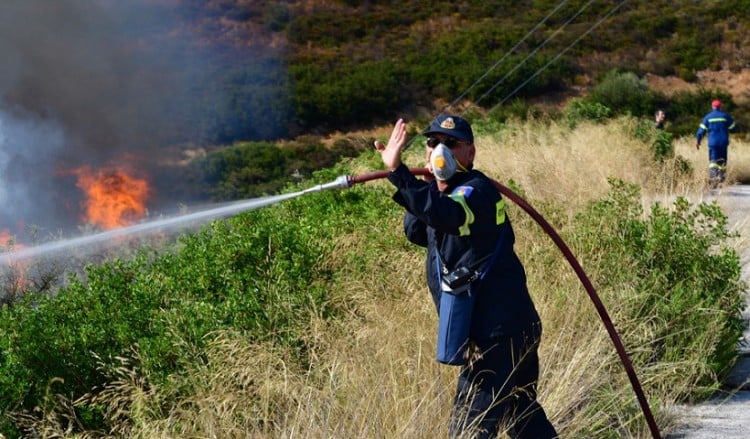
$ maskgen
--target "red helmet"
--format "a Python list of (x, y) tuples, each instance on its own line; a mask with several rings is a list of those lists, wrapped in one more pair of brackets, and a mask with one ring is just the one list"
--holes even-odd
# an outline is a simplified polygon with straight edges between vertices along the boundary
[(722, 104), (720, 100), (716, 99), (717, 100), (713, 100), (711, 106), (712, 104), (712, 108), (717, 109), (722, 107)]

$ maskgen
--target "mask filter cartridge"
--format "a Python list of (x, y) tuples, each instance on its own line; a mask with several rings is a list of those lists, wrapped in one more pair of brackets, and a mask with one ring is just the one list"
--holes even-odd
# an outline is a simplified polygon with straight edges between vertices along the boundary
[(458, 166), (455, 156), (448, 147), (441, 143), (434, 148), (430, 157), (430, 162), (432, 167), (433, 173), (438, 180), (445, 181), (451, 178), (456, 173)]

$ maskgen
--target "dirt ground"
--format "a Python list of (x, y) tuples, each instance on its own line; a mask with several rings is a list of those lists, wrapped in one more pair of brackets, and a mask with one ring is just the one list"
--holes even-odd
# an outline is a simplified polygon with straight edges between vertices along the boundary
[(750, 69), (743, 69), (738, 72), (733, 72), (728, 70), (714, 71), (702, 71), (697, 73), (697, 81), (694, 83), (689, 83), (675, 76), (663, 77), (647, 74), (645, 78), (650, 88), (663, 93), (668, 96), (677, 91), (684, 90), (689, 90), (694, 91), (700, 88), (708, 89), (719, 88), (732, 95), (734, 102), (738, 105), (746, 105), (750, 104)]

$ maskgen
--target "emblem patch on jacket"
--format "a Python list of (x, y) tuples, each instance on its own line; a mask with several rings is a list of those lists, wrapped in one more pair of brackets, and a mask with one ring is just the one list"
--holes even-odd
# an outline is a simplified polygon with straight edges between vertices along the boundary
[(474, 189), (470, 186), (458, 186), (452, 193), (452, 194), (462, 196), (467, 199), (471, 194), (473, 190)]

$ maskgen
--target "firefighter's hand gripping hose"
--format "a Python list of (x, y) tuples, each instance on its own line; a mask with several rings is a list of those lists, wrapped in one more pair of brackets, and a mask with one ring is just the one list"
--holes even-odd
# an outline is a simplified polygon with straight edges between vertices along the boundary
[[(654, 439), (661, 439), (659, 431), (630, 359), (607, 311), (589, 279), (570, 249), (554, 229), (533, 207), (517, 194), (497, 181), (492, 181), (501, 194), (513, 201), (535, 220), (550, 237), (564, 255), (568, 262), (579, 278), (595, 307), (614, 345), (618, 355), (624, 367), (645, 417), (651, 433)], [(362, 183), (386, 177), (390, 171), (384, 170), (356, 176), (340, 176), (333, 182), (313, 187), (307, 190), (311, 192), (332, 188), (348, 188), (357, 183)], [(426, 168), (410, 168), (411, 174), (424, 176), (430, 174)]]

